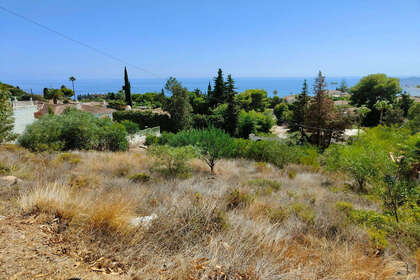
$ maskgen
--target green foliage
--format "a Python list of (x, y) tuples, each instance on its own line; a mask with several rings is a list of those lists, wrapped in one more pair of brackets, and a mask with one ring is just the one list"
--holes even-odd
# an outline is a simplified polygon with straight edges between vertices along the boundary
[(169, 100), (168, 99), (164, 94), (165, 93), (147, 92), (149, 93), (137, 94), (132, 94), (132, 99), (136, 106), (145, 106), (152, 109), (165, 107)]
[(33, 151), (55, 150), (59, 151), (70, 150), (106, 150), (115, 151), (128, 149), (127, 133), (123, 125), (113, 122), (109, 119), (98, 119), (91, 114), (75, 110), (70, 110), (58, 116), (50, 115), (45, 115), (27, 127), (25, 131), (18, 141), (22, 146)]
[(292, 214), (293, 213), (294, 214), (304, 222), (308, 223), (309, 224), (313, 224), (315, 220), (315, 214), (311, 208), (307, 205), (302, 203), (295, 203), (290, 206)]
[(11, 102), (10, 104), (9, 96), (10, 95), (5, 92), (0, 90), (0, 144), (7, 142), (12, 141), (16, 138), (16, 134), (13, 133), (14, 123), (13, 110)]
[(227, 206), (226, 204), (227, 210), (230, 210), (238, 208), (244, 208), (248, 206), (253, 202), (254, 199), (255, 198), (248, 193), (240, 190), (241, 189), (235, 188), (228, 192), (226, 196)]
[(171, 131), (171, 122), (170, 117), (166, 114), (156, 113), (150, 110), (145, 111), (119, 111), (113, 113), (113, 120), (119, 122), (126, 120), (136, 123), (139, 127), (141, 129), (149, 128), (153, 127), (160, 126), (161, 131)]
[(176, 147), (172, 147), (167, 145), (153, 145), (148, 149), (148, 153), (155, 159), (155, 169), (165, 175), (172, 177), (179, 177), (183, 178), (188, 177), (190, 173), (190, 169), (187, 163), (198, 155), (197, 149), (191, 146)]
[(305, 115), (308, 108), (309, 103), (310, 99), (308, 89), (307, 81), (305, 79), (304, 81), (301, 93), (297, 95), (296, 100), (290, 107), (291, 113), (289, 127), (292, 131), (296, 131), (298, 130), (300, 125), (304, 124), (305, 120)]
[(413, 105), (414, 105), (414, 101), (411, 97), (409, 93), (402, 93), (400, 97), (397, 102), (397, 106), (402, 110), (403, 110), (403, 116), (405, 119), (408, 115), (408, 112)]
[(128, 134), (134, 134), (140, 130), (139, 125), (136, 123), (132, 121), (128, 120), (124, 120), (120, 122), (125, 128)]
[(166, 83), (165, 89), (171, 92), (172, 94), (169, 104), (168, 109), (171, 116), (171, 120), (173, 131), (178, 131), (190, 128), (191, 124), (191, 116), (192, 108), (189, 102), (188, 92), (186, 88), (182, 87), (181, 83), (171, 76)]
[(58, 155), (56, 160), (60, 162), (67, 162), (75, 165), (81, 162), (81, 157), (79, 154), (69, 153), (62, 153)]
[(150, 175), (143, 173), (137, 173), (130, 176), (129, 177), (130, 180), (135, 183), (144, 182), (142, 183), (150, 181), (151, 179)]
[(273, 112), (277, 119), (277, 124), (280, 125), (282, 124), (289, 119), (290, 114), (289, 107), (287, 103), (280, 103), (275, 106)]
[(417, 103), (411, 107), (408, 112), (408, 117), (409, 121), (408, 121), (406, 126), (411, 130), (413, 134), (420, 132), (420, 103)]
[(189, 145), (197, 147), (201, 155), (201, 157), (207, 164), (210, 168), (212, 173), (214, 173), (214, 169), (216, 162), (224, 156), (229, 154), (232, 149), (233, 143), (232, 139), (228, 134), (221, 130), (216, 128), (211, 128), (207, 129), (199, 130), (195, 129), (187, 131), (182, 131), (175, 135), (169, 142), (170, 145), (175, 146), (185, 146)]
[(125, 99), (126, 105), (133, 106), (132, 102), (131, 91), (131, 86), (129, 81), (126, 66), (124, 69), (124, 84), (123, 88), (125, 96)]
[(45, 100), (42, 96), (34, 94), (30, 94), (17, 87), (8, 84), (2, 83), (0, 81), (0, 93), (3, 93), (8, 95), (12, 98), (14, 99), (15, 98), (20, 101), (30, 100), (30, 98), (33, 98), (33, 100)]
[(402, 91), (399, 80), (400, 79), (388, 77), (384, 74), (372, 74), (362, 78), (357, 85), (353, 86), (350, 90), (351, 94), (351, 100), (352, 104), (358, 107), (365, 105), (372, 110), (370, 113), (368, 113), (364, 121), (364, 125), (371, 126), (377, 125), (380, 121), (380, 111), (375, 108), (375, 103), (379, 100), (388, 101), (391, 105), (394, 101), (396, 95)]
[(258, 178), (258, 179), (249, 180), (248, 183), (248, 184), (253, 185), (259, 186), (259, 187), (272, 190), (277, 191), (281, 189), (281, 183), (277, 181), (273, 180), (266, 179), (262, 178)]
[(214, 86), (213, 90), (208, 93), (208, 100), (209, 106), (210, 108), (214, 108), (218, 106), (219, 104), (223, 104), (225, 102), (226, 98), (226, 86), (224, 81), (223, 74), (222, 70), (219, 67), (217, 77), (214, 78)]
[(249, 134), (253, 133), (255, 134), (258, 132), (268, 133), (274, 124), (273, 115), (268, 111), (261, 113), (255, 111), (251, 111), (247, 112), (244, 110), (242, 110), (239, 115), (238, 126), (238, 136), (244, 138), (248, 138)]
[(237, 96), (241, 109), (248, 111), (264, 112), (268, 106), (268, 102), (267, 93), (265, 90), (257, 89), (249, 89), (242, 92)]

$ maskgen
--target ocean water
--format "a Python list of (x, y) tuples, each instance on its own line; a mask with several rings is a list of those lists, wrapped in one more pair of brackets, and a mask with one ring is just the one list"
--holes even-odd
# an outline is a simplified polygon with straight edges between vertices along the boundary
[[(309, 88), (312, 90), (314, 79), (313, 77), (303, 77), (299, 78), (234, 78), (238, 92), (248, 89), (265, 89), (271, 97), (275, 89), (280, 97), (300, 92), (304, 78), (308, 81)], [(99, 93), (117, 92), (122, 89), (123, 79), (81, 79), (75, 80), (75, 88), (76, 94)], [(0, 80), (3, 82), (17, 86), (29, 93), (31, 91), (36, 94), (42, 94), (43, 88), (57, 88), (64, 84), (71, 89), (71, 82), (66, 79), (62, 80)], [(159, 92), (164, 86), (166, 81), (162, 79), (151, 78), (149, 79), (130, 79), (132, 89), (132, 93)], [(210, 78), (177, 78), (181, 83), (190, 90), (199, 89), (207, 93), (208, 82), (213, 80)], [(349, 87), (355, 85), (360, 79), (360, 77), (327, 77), (326, 81), (329, 89), (334, 89), (339, 86), (340, 82), (345, 79)], [(420, 96), (420, 91), (414, 87), (407, 85), (405, 89), (414, 95)]]

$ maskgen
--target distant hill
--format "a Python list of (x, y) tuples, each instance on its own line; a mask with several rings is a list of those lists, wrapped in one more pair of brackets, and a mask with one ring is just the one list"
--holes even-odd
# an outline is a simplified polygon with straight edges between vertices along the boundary
[(12, 97), (16, 97), (17, 100), (21, 101), (30, 100), (31, 96), (34, 100), (41, 100), (43, 99), (41, 95), (36, 95), (28, 93), (24, 91), (18, 87), (4, 83), (0, 82), (0, 92), (5, 92), (9, 93)]

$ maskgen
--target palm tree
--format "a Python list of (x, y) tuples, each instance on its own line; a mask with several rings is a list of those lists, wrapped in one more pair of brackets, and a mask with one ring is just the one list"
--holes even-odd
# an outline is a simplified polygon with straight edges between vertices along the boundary
[(366, 106), (364, 105), (356, 109), (356, 112), (358, 116), (358, 137), (360, 133), (360, 129), (362, 121), (369, 112), (372, 111)]
[(69, 76), (69, 80), (72, 82), (72, 86), (73, 92), (75, 92), (74, 87), (74, 81), (77, 79), (73, 76), (71, 76), (70, 78)]
[(384, 111), (389, 109), (393, 107), (392, 106), (387, 100), (380, 100), (376, 102), (374, 106), (375, 108), (376, 109), (380, 111), (380, 124), (382, 124), (383, 116)]

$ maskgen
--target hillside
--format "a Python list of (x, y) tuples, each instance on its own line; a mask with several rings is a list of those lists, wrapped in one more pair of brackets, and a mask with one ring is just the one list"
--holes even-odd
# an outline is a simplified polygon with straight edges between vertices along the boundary
[(191, 162), (191, 176), (187, 178), (169, 178), (154, 170), (154, 161), (144, 152), (84, 152), (57, 154), (34, 154), (15, 146), (2, 146), (0, 153), (1, 175), (16, 176), (23, 181), (0, 182), (0, 278), (15, 279), (67, 279), (71, 277), (78, 279), (319, 279), (414, 279), (415, 265), (408, 248), (398, 246), (384, 252), (373, 244), (368, 231), (349, 222), (341, 209), (344, 202), (358, 209), (379, 210), (381, 206), (367, 196), (362, 196), (348, 190), (345, 177), (338, 174), (332, 175), (310, 166), (290, 165), (281, 170), (269, 164), (243, 160), (223, 160), (217, 163), (215, 175), (210, 175), (206, 164), (196, 159)]

